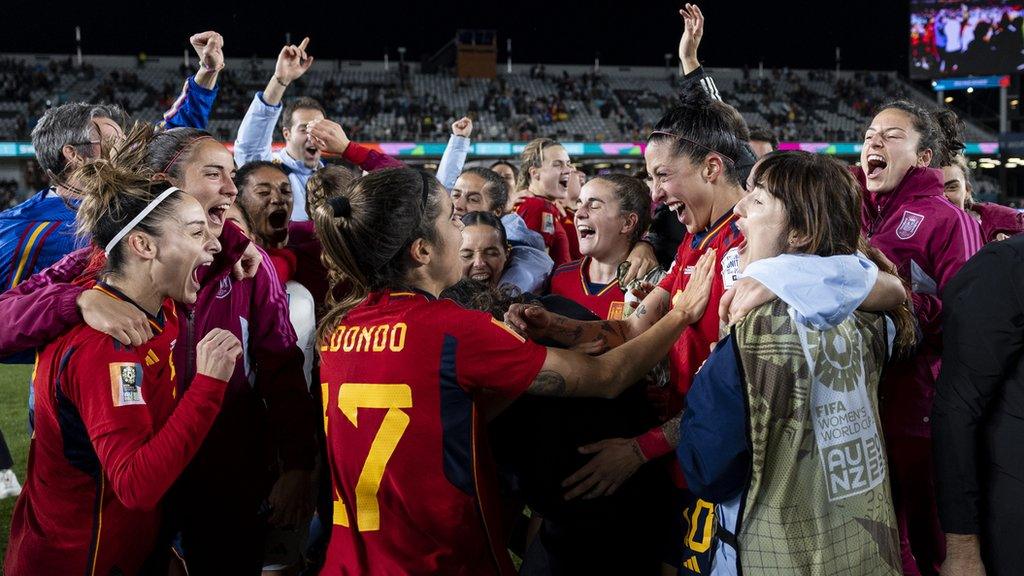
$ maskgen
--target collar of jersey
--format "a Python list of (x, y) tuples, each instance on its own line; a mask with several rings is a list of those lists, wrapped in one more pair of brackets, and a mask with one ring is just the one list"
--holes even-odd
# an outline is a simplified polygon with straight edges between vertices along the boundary
[(423, 290), (416, 288), (411, 288), (410, 290), (396, 291), (389, 291), (389, 298), (394, 298), (413, 297), (417, 295), (424, 296), (429, 302), (437, 299), (435, 296)]
[(738, 215), (731, 208), (704, 231), (694, 234), (692, 240), (691, 247), (695, 249), (701, 248), (706, 248), (709, 243), (723, 230), (736, 219), (738, 219)]
[(97, 282), (93, 289), (99, 291), (112, 298), (126, 302), (131, 304), (137, 308), (145, 314), (149, 322), (157, 333), (162, 332), (165, 322), (162, 308), (155, 317), (137, 303), (122, 292), (111, 286), (103, 282)]

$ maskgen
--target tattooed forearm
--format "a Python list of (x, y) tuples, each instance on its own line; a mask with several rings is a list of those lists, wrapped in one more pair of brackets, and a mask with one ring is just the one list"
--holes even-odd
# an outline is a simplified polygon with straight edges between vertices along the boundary
[(669, 445), (675, 448), (679, 445), (680, 433), (681, 412), (674, 417), (663, 424), (661, 428), (664, 435)]
[(670, 300), (668, 299), (662, 299), (658, 305), (658, 311), (659, 317), (664, 317), (669, 312)]
[(584, 336), (584, 328), (582, 323), (578, 321), (573, 321), (564, 317), (557, 317), (549, 329), (549, 335), (555, 340), (567, 346), (574, 346), (580, 343)]
[(567, 388), (565, 379), (562, 375), (556, 372), (548, 370), (543, 370), (537, 376), (531, 385), (528, 389), (528, 393), (551, 396), (565, 396)]

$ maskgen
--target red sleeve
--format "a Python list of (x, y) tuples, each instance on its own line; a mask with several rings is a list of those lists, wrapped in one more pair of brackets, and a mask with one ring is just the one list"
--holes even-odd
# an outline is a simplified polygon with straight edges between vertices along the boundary
[(255, 361), (256, 388), (267, 404), (270, 428), (275, 438), (284, 469), (312, 469), (316, 450), (317, 408), (307, 386), (303, 369), (304, 357), (297, 345), (297, 339), (290, 320), (287, 294), (270, 266), (261, 266), (253, 280), (253, 291), (249, 330), (251, 357)]
[(550, 248), (549, 254), (556, 266), (572, 261), (570, 242), (566, 230), (559, 221), (560, 216), (555, 209), (551, 213), (555, 221), (552, 244)]
[[(127, 508), (145, 510), (154, 508), (198, 450), (218, 413), (227, 383), (198, 374), (168, 419), (159, 430), (154, 431), (150, 411), (144, 401), (146, 384), (142, 367), (134, 353), (114, 349), (111, 339), (105, 337), (76, 350), (68, 368), (68, 377), (60, 380), (60, 392), (68, 396), (78, 410), (99, 460), (115, 494)], [(132, 373), (140, 391), (134, 394), (124, 392), (120, 384), (124, 369)]]
[(456, 372), (459, 384), (464, 388), (471, 391), (482, 389), (491, 390), (508, 397), (515, 397), (523, 393), (532, 384), (546, 360), (547, 350), (538, 344), (524, 339), (503, 323), (494, 319), (486, 313), (464, 310), (452, 304), (452, 311), (449, 317), (453, 319), (458, 345), (456, 357)]
[(948, 223), (935, 227), (928, 241), (928, 252), (933, 260), (933, 277), (937, 294), (912, 292), (914, 311), (923, 332), (926, 336), (936, 336), (941, 332), (942, 304), (940, 297), (945, 286), (960, 269), (981, 247), (981, 235), (980, 228), (967, 213), (956, 209), (955, 215)]
[(532, 198), (526, 198), (516, 209), (517, 213), (521, 216), (528, 228), (537, 232), (542, 236), (549, 255), (557, 266), (571, 261), (569, 251), (569, 243), (564, 229), (559, 222), (560, 216), (555, 209), (549, 209), (544, 203)]
[(402, 168), (407, 167), (406, 164), (386, 154), (381, 153), (367, 147), (351, 141), (342, 156), (346, 160), (355, 164), (367, 172), (390, 168)]
[(86, 288), (71, 283), (87, 269), (93, 248), (87, 247), (71, 253), (53, 265), (29, 278), (14, 288), (0, 295), (0, 356), (7, 356), (46, 344), (73, 326), (81, 323), (82, 319), (77, 306), (77, 298)]

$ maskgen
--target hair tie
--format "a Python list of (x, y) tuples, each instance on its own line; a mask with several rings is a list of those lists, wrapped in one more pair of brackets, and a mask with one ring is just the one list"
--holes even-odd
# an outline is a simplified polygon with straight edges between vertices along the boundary
[(328, 200), (328, 203), (331, 207), (333, 211), (333, 216), (337, 218), (350, 218), (352, 213), (350, 200), (344, 196), (336, 196)]
[(104, 249), (105, 254), (109, 257), (112, 251), (118, 243), (151, 213), (161, 203), (173, 193), (181, 189), (171, 186), (158, 196), (151, 201), (130, 221), (108, 242)]

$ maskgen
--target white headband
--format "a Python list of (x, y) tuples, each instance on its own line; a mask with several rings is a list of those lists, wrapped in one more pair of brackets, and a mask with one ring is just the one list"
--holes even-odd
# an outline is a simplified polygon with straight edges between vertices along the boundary
[(104, 249), (106, 255), (109, 256), (114, 247), (151, 212), (163, 201), (173, 193), (180, 190), (178, 187), (170, 187), (154, 199), (136, 216), (111, 239)]

